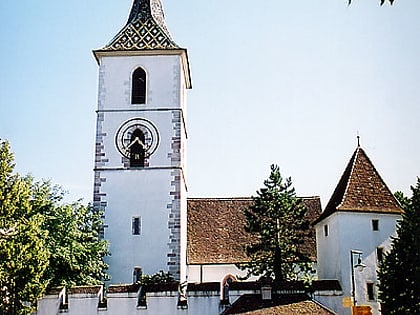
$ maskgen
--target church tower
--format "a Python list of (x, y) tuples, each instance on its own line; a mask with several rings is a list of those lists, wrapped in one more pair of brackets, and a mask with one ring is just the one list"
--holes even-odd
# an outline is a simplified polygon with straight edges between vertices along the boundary
[(183, 281), (186, 277), (186, 199), (185, 148), (187, 136), (186, 127), (186, 90), (191, 88), (187, 50), (179, 47), (172, 39), (165, 24), (163, 9), (161, 0), (134, 0), (127, 23), (105, 48), (93, 51), (99, 66), (99, 81), (94, 178), (94, 206), (104, 211), (104, 238), (109, 241), (111, 255), (106, 258), (112, 283), (131, 283), (140, 269), (147, 275), (161, 271), (169, 272), (177, 279)]

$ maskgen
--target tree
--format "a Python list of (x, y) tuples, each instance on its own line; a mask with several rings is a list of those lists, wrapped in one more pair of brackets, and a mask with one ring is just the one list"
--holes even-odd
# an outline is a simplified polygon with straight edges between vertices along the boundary
[(57, 186), (52, 187), (49, 181), (35, 182), (31, 176), (22, 177), (13, 173), (14, 168), (13, 157), (8, 142), (0, 140), (0, 315), (31, 314), (37, 301), (43, 294), (47, 286), (76, 285), (96, 284), (108, 278), (105, 272), (107, 267), (102, 258), (107, 254), (107, 242), (99, 239), (99, 232), (102, 226), (102, 213), (96, 210), (91, 206), (84, 206), (79, 201), (69, 204), (63, 203), (63, 190)]
[(22, 177), (13, 174), (14, 167), (12, 155), (8, 142), (0, 141), (0, 314), (8, 315), (25, 314), (31, 314), (37, 301), (42, 295), (47, 284), (43, 276), (50, 254), (45, 245), (48, 232), (43, 229), (44, 217), (31, 208), (31, 177)]
[(247, 245), (245, 249), (250, 261), (240, 266), (243, 269), (248, 269), (250, 274), (274, 277), (276, 281), (286, 280), (295, 278), (299, 270), (296, 269), (296, 265), (300, 263), (309, 263), (310, 259), (300, 251), (298, 244), (302, 243), (302, 237), (309, 228), (309, 222), (305, 218), (306, 209), (303, 205), (301, 199), (297, 198), (290, 177), (283, 181), (278, 165), (271, 165), (271, 172), (269, 178), (263, 182), (265, 187), (257, 191), (257, 196), (252, 198), (253, 202), (251, 206), (245, 212), (246, 221), (245, 230), (254, 236), (252, 243)]
[(102, 258), (107, 254), (108, 243), (104, 240), (100, 240), (99, 233), (102, 226), (102, 213), (95, 210), (91, 205), (85, 206), (79, 202), (75, 202), (70, 204), (62, 204), (64, 193), (59, 186), (51, 187), (51, 183), (47, 181), (34, 183), (33, 187), (34, 197), (32, 203), (35, 210), (45, 217), (43, 228), (49, 232), (46, 242), (51, 254), (48, 267), (43, 277), (48, 280), (49, 286), (68, 286), (97, 284), (108, 278), (105, 272), (107, 267)]
[(386, 254), (378, 272), (379, 284), (379, 297), (382, 302), (382, 314), (420, 314), (420, 294), (419, 290), (420, 278), (420, 178), (418, 178), (416, 187), (411, 187), (412, 193), (412, 198), (407, 198), (401, 192), (395, 193), (403, 208), (402, 220), (398, 223), (397, 232), (397, 236), (393, 238), (391, 250)]

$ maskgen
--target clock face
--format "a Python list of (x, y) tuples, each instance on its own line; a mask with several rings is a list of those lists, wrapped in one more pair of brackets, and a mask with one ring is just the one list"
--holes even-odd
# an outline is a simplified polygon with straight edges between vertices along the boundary
[[(143, 118), (132, 118), (132, 119), (125, 121), (119, 128), (116, 134), (115, 140), (118, 151), (126, 158), (130, 158), (130, 148), (133, 143), (133, 139), (132, 135), (136, 130), (140, 130), (144, 136), (144, 143), (141, 143), (145, 151), (145, 156), (146, 158), (153, 154), (156, 150), (158, 146), (159, 142), (159, 134), (157, 129), (155, 125), (151, 122)], [(141, 141), (136, 137), (134, 141), (136, 142)]]

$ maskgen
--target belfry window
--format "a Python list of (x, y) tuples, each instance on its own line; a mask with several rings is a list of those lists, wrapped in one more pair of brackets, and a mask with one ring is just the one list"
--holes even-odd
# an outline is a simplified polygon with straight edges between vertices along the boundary
[(130, 167), (144, 167), (145, 163), (145, 137), (143, 133), (140, 129), (136, 129), (132, 134), (131, 136), (130, 147)]
[(132, 94), (131, 103), (134, 104), (145, 104), (146, 102), (146, 73), (143, 68), (138, 67), (133, 73), (132, 78)]

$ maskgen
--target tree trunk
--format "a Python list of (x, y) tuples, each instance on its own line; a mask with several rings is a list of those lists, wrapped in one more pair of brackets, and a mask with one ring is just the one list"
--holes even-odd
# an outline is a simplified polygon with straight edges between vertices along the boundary
[(281, 251), (278, 245), (276, 245), (274, 256), (274, 271), (275, 281), (277, 282), (281, 281), (283, 277), (282, 273), (281, 262)]

